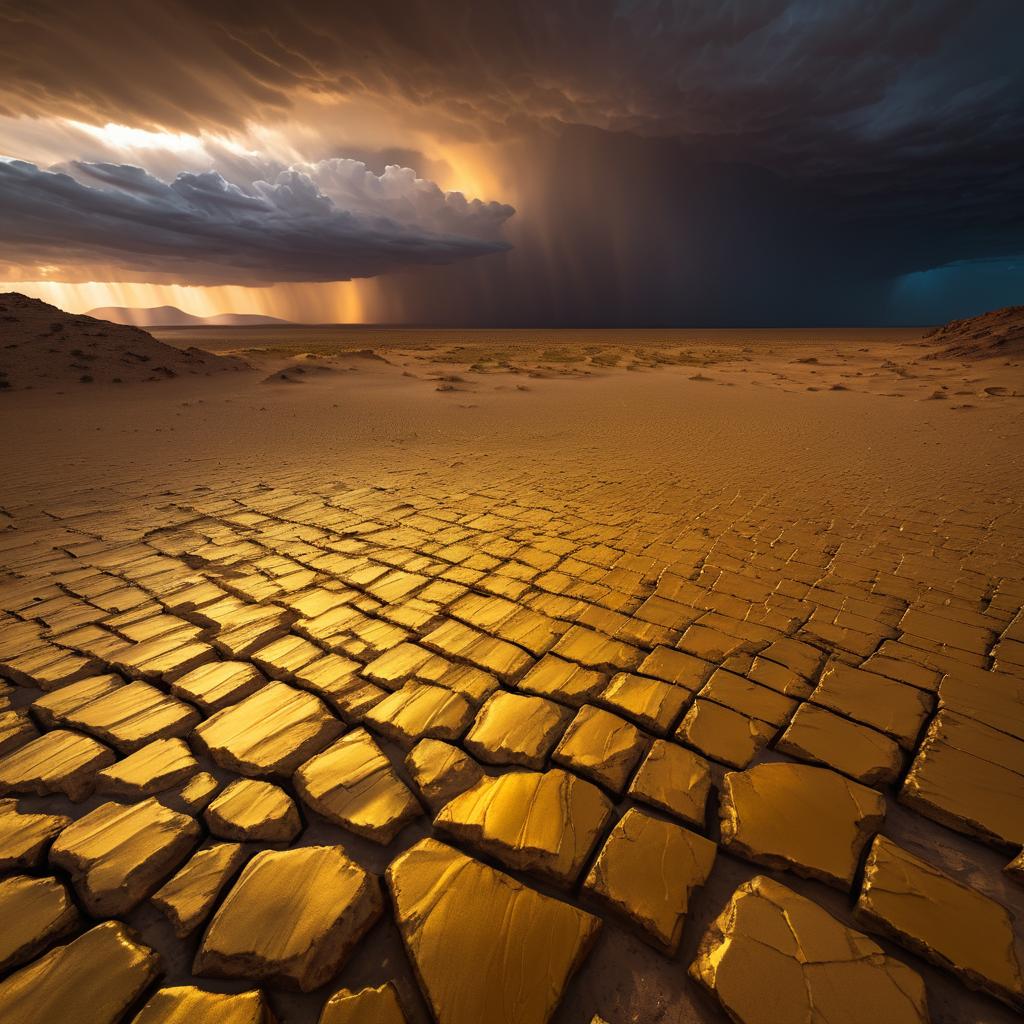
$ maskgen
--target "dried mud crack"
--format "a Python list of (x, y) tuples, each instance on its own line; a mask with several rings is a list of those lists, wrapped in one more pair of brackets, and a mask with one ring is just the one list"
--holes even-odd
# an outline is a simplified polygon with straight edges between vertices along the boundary
[[(63, 422), (25, 401), (15, 412), (32, 428), (22, 449), (4, 454), (0, 560), (0, 1022), (228, 1021), (567, 1024), (638, 1021), (847, 1022), (852, 991), (870, 1021), (1009, 1024), (1024, 1005), (1019, 963), (1024, 890), (1024, 512), (1018, 477), (1021, 425), (982, 408), (970, 427), (951, 426), (947, 403), (892, 403), (878, 395), (807, 396), (750, 384), (728, 390), (661, 371), (515, 391), (460, 410), (426, 385), (364, 394), (342, 373), (303, 388), (210, 390), (183, 411), (180, 392), (139, 400), (147, 429), (110, 444), (109, 404), (72, 406)], [(269, 402), (276, 427), (237, 413)], [(803, 356), (799, 372), (827, 371), (827, 359)], [(183, 446), (169, 428), (194, 431)]]

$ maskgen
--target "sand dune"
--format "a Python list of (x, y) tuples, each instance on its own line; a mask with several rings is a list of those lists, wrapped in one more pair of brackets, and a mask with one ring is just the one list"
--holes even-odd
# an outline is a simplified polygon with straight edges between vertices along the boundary
[(0, 388), (22, 388), (157, 381), (192, 374), (208, 374), (244, 368), (246, 364), (241, 358), (216, 355), (197, 348), (180, 349), (160, 342), (140, 328), (119, 325), (82, 315), (71, 315), (50, 304), (14, 292), (0, 294)]
[(860, 393), (917, 401), (945, 401), (949, 410), (963, 411), (1024, 396), (1024, 311), (1016, 307), (949, 324), (926, 334), (921, 329), (721, 330), (605, 331), (475, 330), (327, 325), (199, 325), (145, 330), (67, 314), (44, 303), (11, 293), (0, 299), (0, 379), (7, 388), (61, 388), (155, 380), (252, 368), (252, 383), (320, 384), (339, 388), (341, 379), (355, 375), (366, 385), (377, 382), (444, 393), (524, 391), (528, 382), (580, 382), (654, 374), (695, 381), (709, 388), (773, 389), (812, 394)]
[(956, 356), (964, 358), (982, 358), (990, 356), (1003, 356), (1013, 358), (1024, 356), (1024, 306), (1013, 306), (989, 312), (975, 317), (952, 321), (929, 333), (928, 340), (943, 347), (937, 356)]

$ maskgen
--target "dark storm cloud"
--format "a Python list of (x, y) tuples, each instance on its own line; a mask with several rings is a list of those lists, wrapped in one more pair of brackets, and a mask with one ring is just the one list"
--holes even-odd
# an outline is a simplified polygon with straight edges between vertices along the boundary
[(156, 4), (105, 0), (11, 0), (0, 9), (0, 104), (12, 111), (48, 113), (186, 128), (239, 124), (247, 117), (284, 112), (299, 91), (344, 95), (372, 92), (439, 109), (468, 133), (541, 121), (666, 135), (698, 142), (706, 156), (779, 164), (786, 173), (848, 176), (854, 168), (868, 187), (872, 172), (900, 163), (920, 167), (952, 153), (1007, 152), (1021, 123), (1023, 5), (1017, 0), (722, 0), (522, 0), (514, 5), (453, 0), (442, 7), (426, 0), (363, 4), (181, 1)]
[(508, 231), (515, 248), (493, 258), (444, 269), (407, 272), (380, 279), (381, 307), (402, 321), (433, 323), (587, 326), (732, 326), (860, 324), (898, 318), (889, 307), (892, 282), (919, 268), (989, 251), (990, 238), (970, 239), (935, 226), (909, 233), (904, 221), (857, 222), (829, 196), (803, 187), (761, 167), (692, 160), (678, 141), (577, 128), (522, 147), (520, 157), (530, 166), (537, 189), (522, 199), (531, 216), (516, 218)]
[(413, 265), (443, 264), (508, 248), (497, 232), (514, 210), (502, 204), (465, 200), (459, 193), (445, 193), (407, 169), (391, 166), (377, 176), (356, 160), (333, 160), (280, 170), (269, 180), (254, 180), (245, 188), (227, 181), (218, 172), (180, 173), (168, 184), (136, 166), (75, 162), (64, 172), (45, 170), (24, 161), (0, 160), (0, 251), (16, 253), (21, 265), (55, 265), (72, 278), (96, 264), (119, 268), (129, 280), (173, 279), (186, 284), (267, 283), (282, 281), (329, 281), (371, 276)]
[(580, 125), (676, 138), (701, 158), (765, 166), (844, 198), (879, 200), (866, 214), (975, 215), (1008, 199), (1020, 202), (1024, 124), (1024, 5), (1018, 0), (689, 0), (522, 0), (511, 5), (452, 0), (441, 8), (426, 0), (366, 4), (174, 1), (157, 4), (114, 0), (10, 0), (0, 7), (0, 110), (190, 129), (240, 125), (246, 118), (285, 115), (297, 95), (382, 95), (421, 105), (453, 131), (476, 135), (518, 131), (529, 125)]
[[(238, 128), (247, 120), (281, 123), (315, 97), (328, 136), (332, 99), (377, 96), (437, 139), (500, 139), (524, 211), (510, 224), (511, 253), (438, 272), (420, 271), (383, 282), (407, 319), (509, 322), (784, 322), (883, 317), (893, 281), (937, 266), (1024, 254), (1024, 60), (1024, 2), (1013, 0), (529, 0), (501, 3), (377, 0), (373, 3), (169, 0), (160, 4), (109, 0), (7, 0), (0, 8), (0, 111), (183, 130)], [(394, 146), (425, 144), (396, 137)]]

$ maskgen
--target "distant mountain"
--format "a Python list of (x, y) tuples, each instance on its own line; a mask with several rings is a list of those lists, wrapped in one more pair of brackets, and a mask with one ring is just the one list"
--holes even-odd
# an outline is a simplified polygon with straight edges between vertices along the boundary
[(290, 322), (278, 318), (254, 314), (238, 314), (232, 313), (203, 317), (187, 313), (172, 305), (147, 308), (115, 307), (101, 307), (90, 310), (87, 315), (94, 318), (124, 325), (146, 327), (201, 326), (239, 326), (284, 325)]

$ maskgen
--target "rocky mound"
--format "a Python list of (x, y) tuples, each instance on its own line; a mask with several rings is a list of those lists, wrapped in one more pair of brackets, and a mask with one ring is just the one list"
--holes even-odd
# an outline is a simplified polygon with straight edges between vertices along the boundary
[(967, 358), (1000, 357), (1024, 357), (1024, 306), (1011, 306), (970, 318), (953, 321), (930, 332), (925, 336), (929, 343), (943, 346), (938, 352), (933, 353), (931, 357), (952, 356)]
[(0, 294), (0, 389), (120, 383), (165, 380), (186, 375), (204, 375), (246, 368), (247, 364), (241, 359), (215, 355), (197, 348), (179, 349), (160, 342), (140, 328), (119, 325), (82, 315), (72, 315), (40, 300), (13, 292)]

